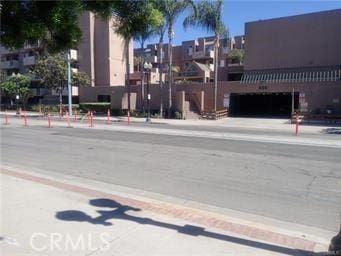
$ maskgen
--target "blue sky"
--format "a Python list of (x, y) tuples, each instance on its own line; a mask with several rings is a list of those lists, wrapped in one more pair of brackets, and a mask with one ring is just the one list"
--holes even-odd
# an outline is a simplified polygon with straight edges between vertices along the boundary
[[(244, 34), (244, 23), (246, 22), (294, 15), (335, 9), (341, 9), (341, 0), (302, 0), (304, 1), (288, 0), (284, 1), (276, 0), (259, 1), (255, 0), (224, 0), (223, 20), (228, 27), (231, 36), (240, 35)], [(200, 29), (193, 29), (191, 28), (186, 31), (183, 29), (182, 24), (184, 18), (187, 14), (185, 13), (179, 17), (175, 25), (175, 33), (174, 44), (177, 45), (184, 41), (193, 39), (204, 36), (211, 35)], [(153, 38), (147, 43), (154, 43), (158, 42), (158, 38)], [(139, 44), (135, 42), (135, 47), (139, 47)], [(169, 41), (166, 34), (165, 42)]]

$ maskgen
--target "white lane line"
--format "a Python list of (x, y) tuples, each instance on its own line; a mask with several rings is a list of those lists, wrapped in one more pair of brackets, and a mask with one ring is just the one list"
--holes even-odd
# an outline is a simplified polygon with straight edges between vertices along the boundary
[[(320, 147), (341, 148), (341, 140), (326, 140), (311, 138), (290, 137), (286, 136), (268, 136), (253, 134), (248, 135), (244, 134), (228, 133), (221, 133), (205, 131), (184, 130), (174, 129), (153, 128), (149, 127), (148, 128), (134, 127), (103, 126), (101, 127), (97, 127), (97, 129), (103, 129), (124, 132), (140, 133), (165, 135), (176, 136), (193, 137), (208, 138), (230, 140), (246, 141), (259, 142), (269, 143), (284, 144), (294, 145), (313, 146)], [(88, 128), (86, 127), (80, 127), (78, 128)]]

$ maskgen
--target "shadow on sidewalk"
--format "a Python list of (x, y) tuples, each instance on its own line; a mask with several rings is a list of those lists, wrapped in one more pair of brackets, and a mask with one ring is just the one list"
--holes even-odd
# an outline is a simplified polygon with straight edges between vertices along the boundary
[(254, 241), (218, 233), (207, 231), (202, 227), (190, 225), (186, 225), (182, 226), (150, 219), (151, 218), (138, 217), (127, 214), (128, 211), (133, 211), (137, 212), (142, 210), (141, 209), (128, 206), (129, 205), (123, 205), (113, 200), (104, 198), (102, 199), (93, 199), (89, 200), (91, 206), (110, 208), (114, 210), (103, 210), (97, 211), (100, 215), (94, 218), (81, 211), (75, 210), (69, 210), (57, 212), (55, 216), (57, 219), (65, 221), (88, 222), (97, 225), (109, 226), (113, 225), (109, 220), (119, 219), (133, 222), (144, 225), (153, 225), (161, 228), (165, 228), (176, 231), (180, 233), (192, 236), (202, 236), (238, 244), (245, 246), (251, 247), (294, 256), (310, 255), (315, 256), (326, 255), (323, 253), (317, 253), (270, 244), (267, 243)]

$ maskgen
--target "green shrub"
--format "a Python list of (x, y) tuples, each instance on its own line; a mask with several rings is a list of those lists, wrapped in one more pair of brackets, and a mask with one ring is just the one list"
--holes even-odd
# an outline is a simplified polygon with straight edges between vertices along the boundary
[(174, 113), (174, 118), (177, 119), (182, 119), (182, 113), (177, 111)]
[(107, 113), (107, 110), (110, 109), (111, 105), (111, 103), (105, 102), (101, 102), (97, 103), (80, 103), (79, 106), (80, 111), (84, 112), (93, 111), (97, 112), (98, 113)]
[(125, 112), (121, 109), (111, 109), (111, 115), (116, 116), (121, 116), (125, 115)]

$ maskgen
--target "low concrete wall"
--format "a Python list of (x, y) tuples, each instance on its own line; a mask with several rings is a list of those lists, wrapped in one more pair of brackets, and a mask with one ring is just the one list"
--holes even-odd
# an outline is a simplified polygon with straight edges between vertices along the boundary
[[(242, 84), (238, 81), (222, 82), (218, 82), (217, 109), (223, 108), (224, 94), (239, 93), (266, 93), (287, 92), (291, 93), (294, 88), (294, 92), (299, 92), (304, 94), (304, 99), (307, 104), (307, 108), (308, 112), (326, 112), (327, 109), (332, 109), (334, 114), (341, 114), (341, 80), (334, 82), (306, 83), (293, 84), (289, 83), (276, 84), (267, 83), (259, 84)], [(214, 83), (208, 83), (204, 84), (177, 85), (172, 87), (172, 92), (173, 107), (179, 109), (179, 102), (182, 98), (177, 96), (177, 92), (182, 91), (196, 95), (200, 101), (202, 110), (205, 111), (212, 111), (213, 107)], [(115, 86), (113, 87), (96, 87), (80, 88), (80, 102), (97, 102), (97, 95), (111, 95), (111, 100), (112, 108), (123, 108), (126, 90), (125, 86)], [(164, 85), (161, 90), (158, 84), (154, 84), (150, 86), (151, 100), (151, 110), (160, 110), (161, 96), (162, 94), (163, 109), (167, 111), (168, 105), (168, 85)], [(141, 91), (140, 86), (131, 86), (132, 95), (131, 98), (132, 109), (142, 109)], [(147, 96), (145, 87), (145, 97)]]

